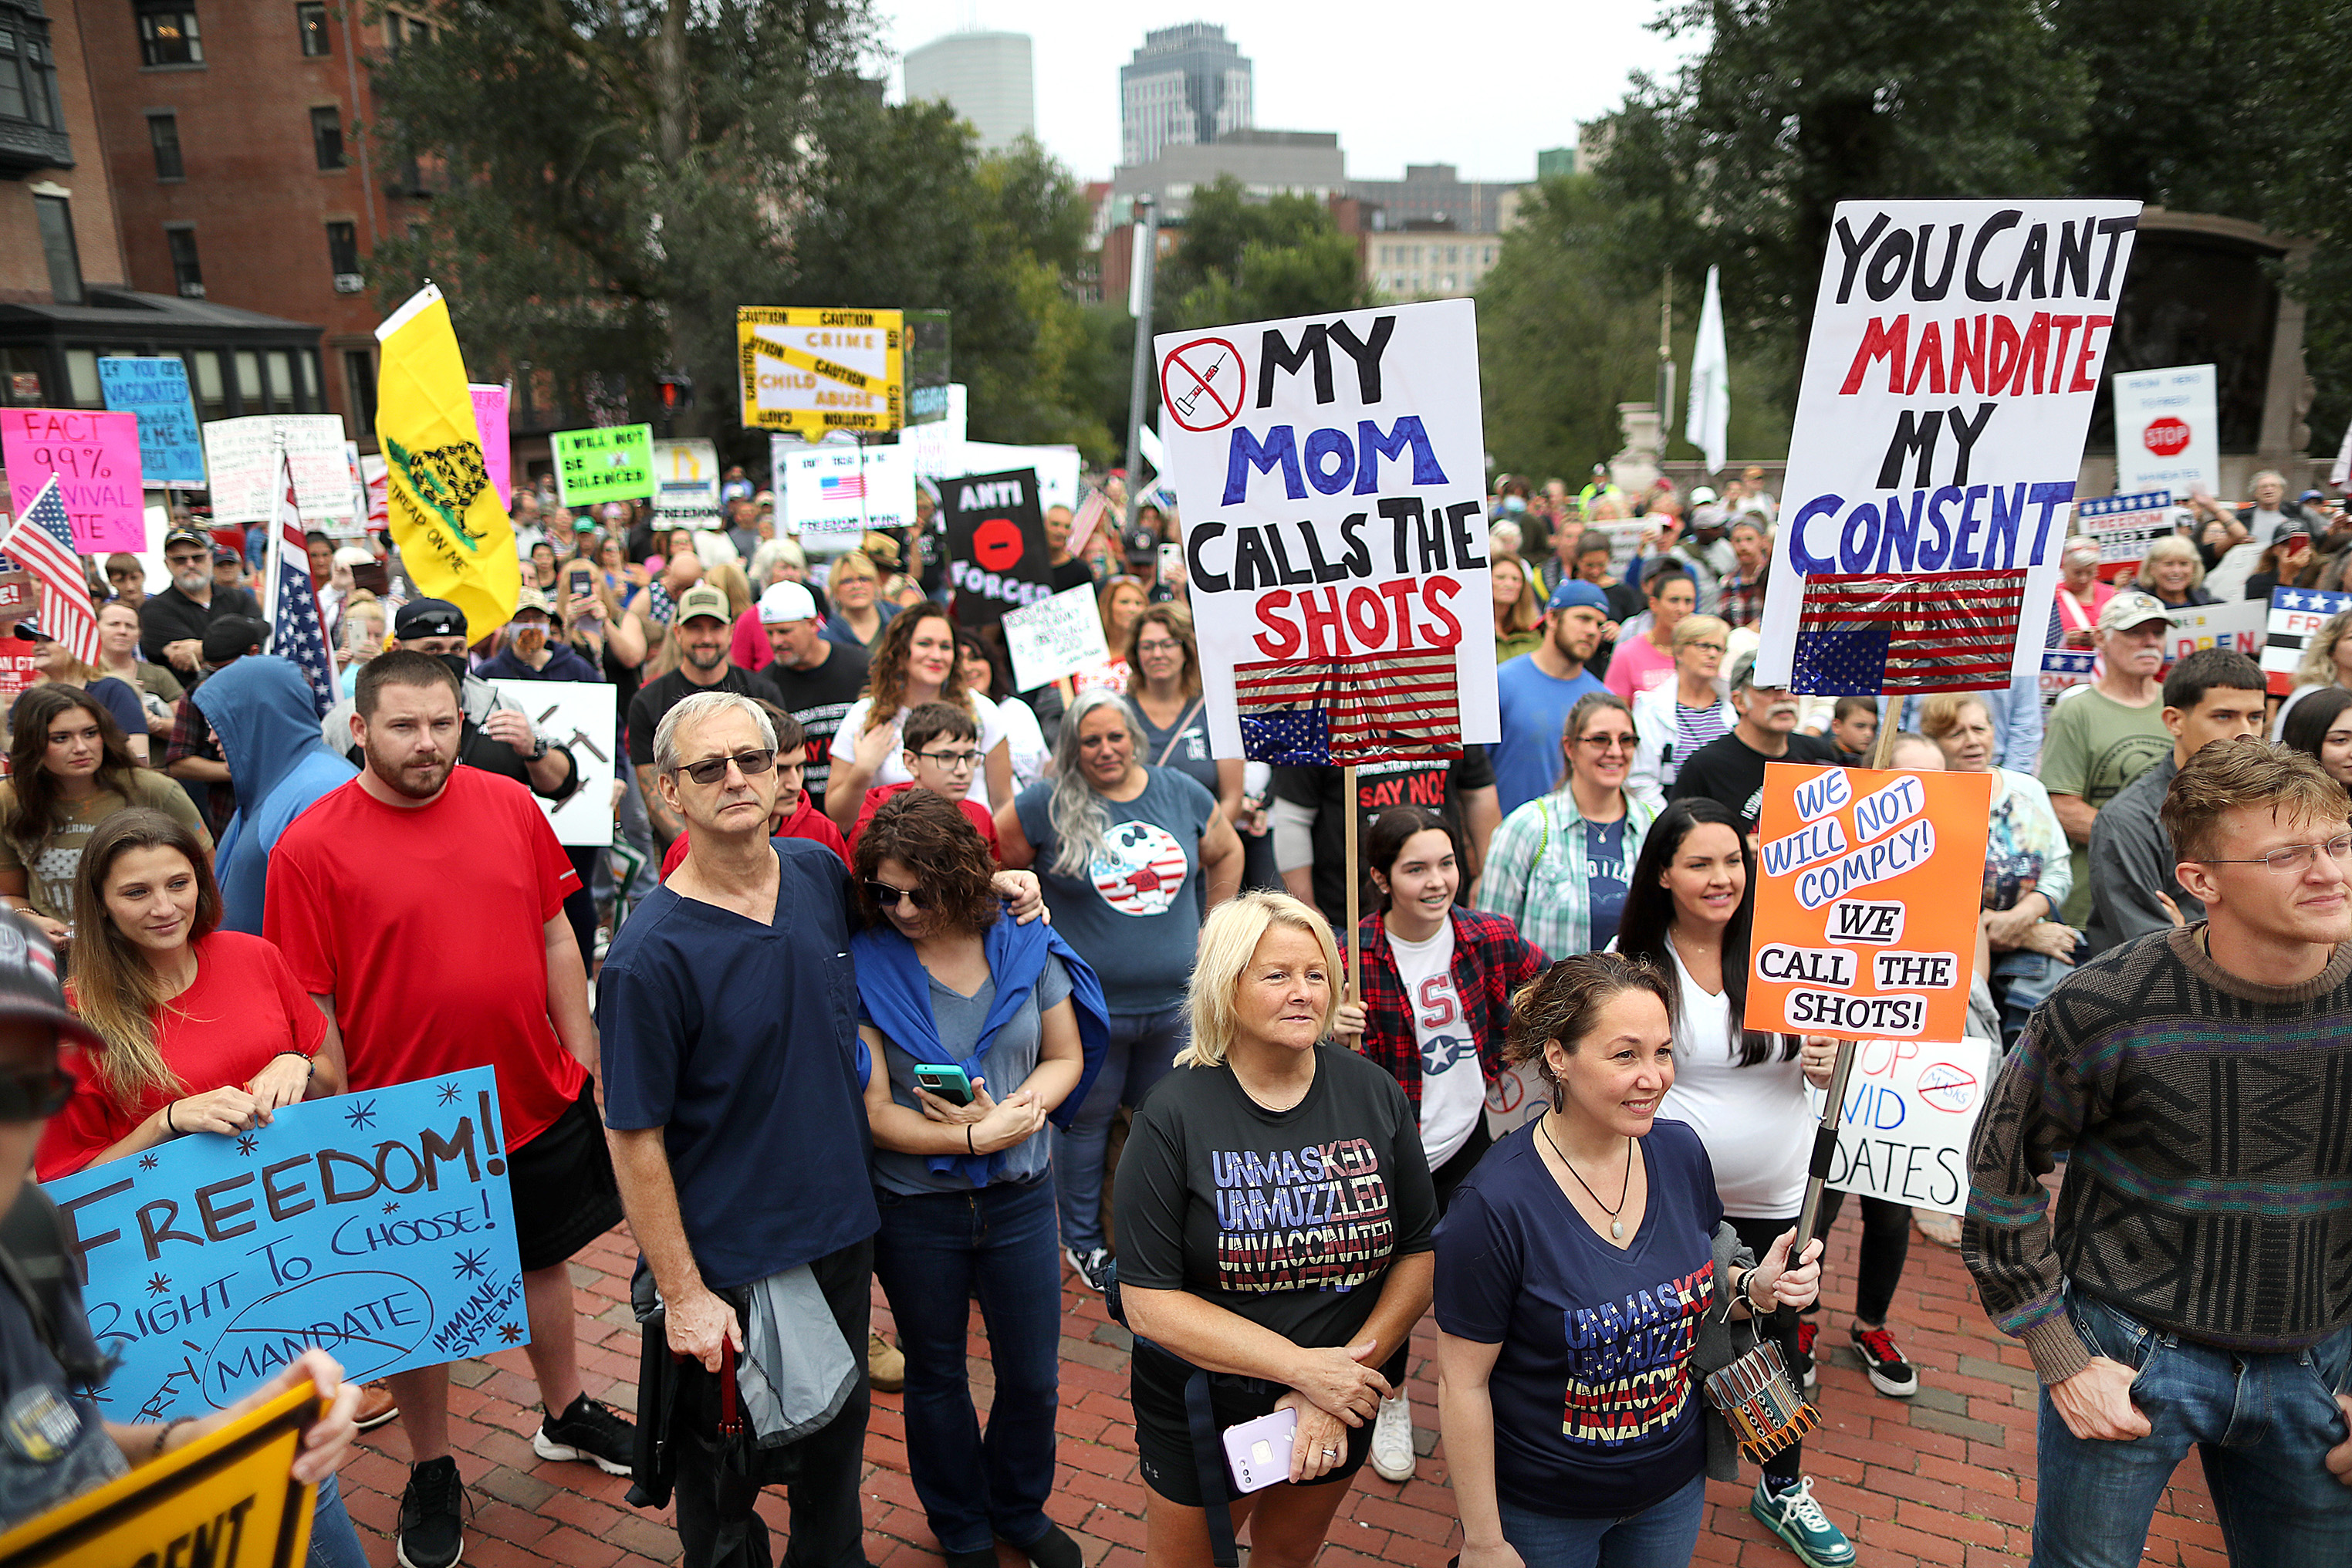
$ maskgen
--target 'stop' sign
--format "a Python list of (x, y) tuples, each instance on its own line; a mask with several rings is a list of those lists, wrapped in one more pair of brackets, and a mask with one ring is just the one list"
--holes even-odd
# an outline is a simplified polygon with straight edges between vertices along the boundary
[(812, 441), (833, 430), (879, 432), (899, 429), (904, 422), (904, 327), (900, 310), (744, 306), (737, 310), (742, 423), (748, 427), (797, 432)]

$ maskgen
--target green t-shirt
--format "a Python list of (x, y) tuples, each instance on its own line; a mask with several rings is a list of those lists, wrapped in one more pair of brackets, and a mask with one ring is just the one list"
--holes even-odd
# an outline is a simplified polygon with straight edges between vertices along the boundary
[(193, 830), (209, 851), (213, 843), (197, 811), (177, 781), (159, 773), (139, 768), (130, 775), (130, 795), (107, 790), (82, 800), (58, 803), (64, 822), (31, 847), (24, 843), (18, 830), (16, 795), (13, 782), (0, 782), (0, 873), (21, 872), (26, 876), (26, 896), (35, 912), (69, 924), (73, 918), (75, 882), (83, 848), (104, 819), (134, 805), (160, 808)]
[[(2038, 775), (2050, 795), (2075, 795), (2096, 810), (2139, 775), (2172, 752), (2173, 739), (2163, 725), (2160, 696), (2140, 709), (2122, 705), (2093, 688), (2057, 702), (2047, 722)], [(2091, 889), (2086, 847), (2072, 845), (2074, 884), (2062, 912), (2066, 922), (2080, 929), (2089, 916)]]

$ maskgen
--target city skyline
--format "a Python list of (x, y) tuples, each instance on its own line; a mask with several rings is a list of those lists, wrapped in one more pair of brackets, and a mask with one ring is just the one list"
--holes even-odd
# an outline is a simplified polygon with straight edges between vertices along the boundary
[[(1255, 69), (1255, 123), (1265, 129), (1337, 132), (1353, 179), (1401, 179), (1406, 164), (1453, 163), (1466, 180), (1532, 181), (1538, 150), (1575, 144), (1577, 125), (1617, 106), (1633, 69), (1667, 73), (1688, 48), (1647, 30), (1648, 10), (1584, 0), (1547, 6), (1515, 5), (1486, 8), (1473, 21), (1431, 29), (1426, 9), (1380, 2), (1351, 11), (1349, 27), (1336, 30), (1308, 11), (1193, 0), (1146, 6), (1107, 26), (1099, 11), (1063, 0), (888, 0), (879, 10), (882, 40), (897, 56), (967, 27), (1029, 34), (1034, 44), (1038, 140), (1081, 180), (1108, 179), (1121, 158), (1119, 75), (1150, 31), (1202, 21), (1220, 26)], [(896, 59), (890, 67), (894, 95), (904, 92)], [(1564, 61), (1549, 75), (1527, 62)], [(1488, 82), (1507, 69), (1512, 74), (1498, 89)]]

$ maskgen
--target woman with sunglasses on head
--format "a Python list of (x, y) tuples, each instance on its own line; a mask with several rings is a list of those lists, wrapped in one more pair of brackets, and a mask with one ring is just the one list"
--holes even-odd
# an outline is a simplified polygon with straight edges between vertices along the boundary
[(1792, 1227), (1757, 1253), (1725, 1215), (1706, 1149), (1691, 1127), (1664, 1116), (1681, 1058), (1675, 983), (1652, 964), (1609, 952), (1564, 959), (1517, 993), (1507, 1052), (1550, 1088), (1550, 1109), (1503, 1138), (1462, 1186), (1436, 1232), (1440, 1417), (1465, 1537), (1459, 1568), (1681, 1568), (1691, 1562), (1705, 1512), (1706, 1479), (1737, 1479), (1738, 1460), (1727, 1424), (1706, 1406), (1695, 1362), (1725, 1363), (1738, 1348), (1727, 1322), (1811, 1302), (1817, 1291), (1821, 1242), (1791, 1266)]
[[(1044, 1512), (1054, 1486), (1061, 1302), (1047, 1116), (1072, 1109), (1087, 1062), (1100, 1060), (1108, 1026), (1100, 986), (1091, 970), (1049, 924), (1004, 919), (992, 883), (992, 863), (976, 831), (946, 800), (919, 788), (893, 797), (866, 825), (853, 852), (865, 929), (851, 940), (862, 1017), (866, 1111), (875, 1144), (873, 1177), (882, 1223), (875, 1240), (874, 1272), (890, 1300), (904, 1355), (906, 1440), (912, 1483), (950, 1568), (992, 1568), (1000, 1538), (1041, 1568), (1080, 1568), (1079, 1548)], [(994, 1388), (984, 1435), (973, 1407), (966, 1355), (969, 1303), (978, 1299)]]
[[(1807, 1099), (1799, 1039), (1748, 1030), (1744, 1024), (1756, 879), (1753, 853), (1733, 811), (1710, 798), (1696, 796), (1672, 801), (1653, 825), (1628, 887), (1616, 949), (1672, 978), (1675, 1072), (1661, 1112), (1690, 1125), (1706, 1149), (1724, 1215), (1753, 1255), (1765, 1257), (1801, 1214), (1815, 1120)], [(1854, 1561), (1853, 1546), (1812, 1499), (1799, 1442), (1769, 1459), (1748, 1510), (1791, 1547), (1811, 1568), (1843, 1568)], [(1765, 1329), (1780, 1344), (1792, 1375), (1810, 1386), (1814, 1373), (1794, 1311), (1778, 1311)], [(1605, 1194), (1612, 1170), (1593, 1184)]]
[(1595, 692), (1580, 699), (1571, 710), (1560, 742), (1563, 770), (1555, 792), (1522, 805), (1503, 821), (1491, 838), (1474, 901), (1476, 908), (1507, 917), (1528, 940), (1548, 953), (1563, 956), (1605, 948), (1615, 937), (1633, 864), (1661, 808), (1654, 798), (1635, 794), (1626, 787), (1639, 742), (1630, 706), (1614, 693)]
[(913, 781), (902, 760), (904, 725), (916, 706), (940, 700), (969, 712), (979, 732), (980, 763), (965, 794), (992, 812), (1009, 802), (1013, 793), (1010, 752), (1003, 722), (992, 701), (966, 686), (958, 658), (955, 624), (946, 608), (928, 605), (899, 615), (885, 629), (871, 657), (866, 693), (845, 713), (832, 742), (832, 763), (825, 794), (825, 812), (845, 833), (855, 826), (868, 788)]
[(1125, 697), (1096, 689), (1078, 694), (1065, 715), (1056, 742), (1055, 779), (1030, 786), (997, 811), (996, 825), (1004, 866), (1037, 868), (1058, 930), (1103, 978), (1112, 1023), (1105, 1066), (1066, 1131), (1055, 1163), (1063, 1241), (1072, 1265), (1089, 1288), (1099, 1291), (1109, 1258), (1099, 1215), (1108, 1122), (1122, 1101), (1134, 1106), (1169, 1071), (1186, 1039), (1182, 1002), (1202, 916), (1235, 893), (1242, 872), (1243, 845), (1208, 791), (1182, 773), (1148, 765), (1137, 752), (1139, 722)]

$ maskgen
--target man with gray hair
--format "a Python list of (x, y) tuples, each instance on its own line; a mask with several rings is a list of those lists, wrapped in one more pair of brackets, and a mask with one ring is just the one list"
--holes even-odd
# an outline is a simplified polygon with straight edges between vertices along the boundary
[(763, 1568), (771, 1560), (763, 1521), (719, 1517), (715, 1447), (724, 1353), (743, 1352), (775, 1388), (806, 1391), (774, 1415), (798, 1435), (772, 1447), (759, 1410), (750, 1463), (757, 1485), (790, 1479), (790, 1563), (800, 1568), (846, 1568), (864, 1563), (859, 1478), (870, 1397), (865, 1344), (877, 1211), (868, 1178), (846, 870), (835, 854), (813, 841), (769, 837), (777, 789), (777, 735), (757, 703), (738, 692), (708, 689), (682, 697), (663, 716), (652, 739), (650, 773), (663, 809), (689, 830), (687, 858), (636, 910), (613, 942), (596, 988), (607, 1133), (627, 1219), (659, 1301), (640, 1300), (644, 1330), (636, 1499), (660, 1507), (675, 1486), (685, 1568), (727, 1561)]

